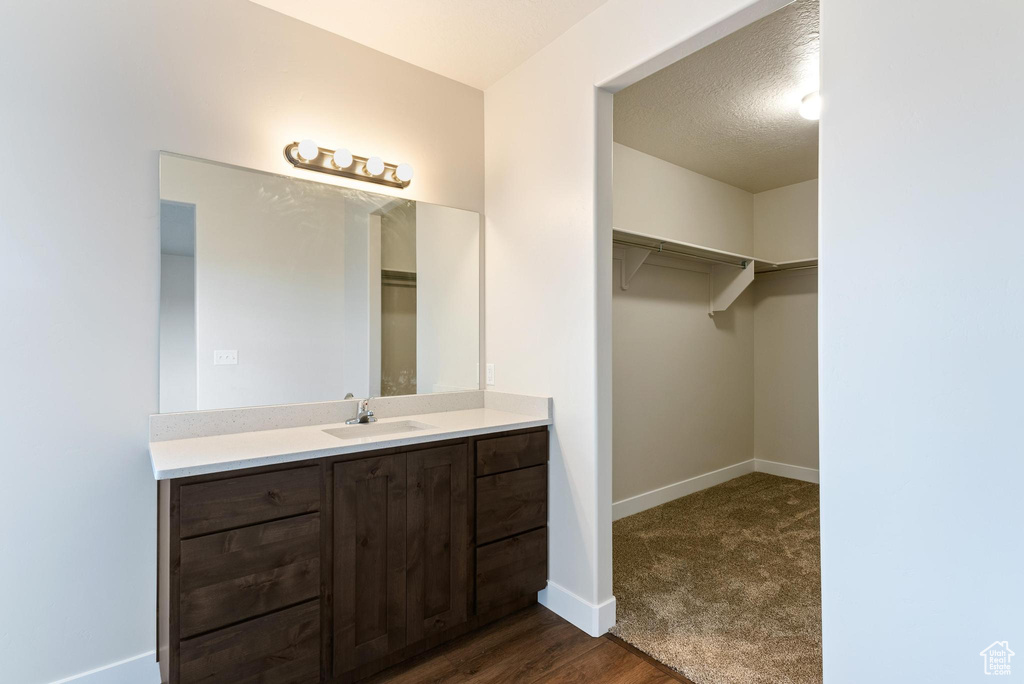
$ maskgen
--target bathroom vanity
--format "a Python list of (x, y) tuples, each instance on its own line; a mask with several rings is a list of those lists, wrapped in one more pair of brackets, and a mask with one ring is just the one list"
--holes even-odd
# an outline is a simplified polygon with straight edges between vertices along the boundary
[(163, 681), (173, 684), (258, 681), (266, 683), (345, 682), (357, 680), (536, 601), (547, 579), (547, 426), (482, 433), (469, 437), (423, 441), (414, 445), (351, 451), (328, 457), (159, 480), (158, 651)]
[[(150, 419), (150, 455), (158, 489), (158, 657), (162, 680), (170, 684), (221, 683), (301, 684), (356, 681), (536, 601), (547, 580), (548, 427), (551, 423), (550, 399), (482, 391), (480, 353), (480, 216), (473, 212), (164, 153), (160, 154), (161, 232), (160, 411)], [(361, 402), (344, 397), (369, 397), (376, 422), (351, 425)]]

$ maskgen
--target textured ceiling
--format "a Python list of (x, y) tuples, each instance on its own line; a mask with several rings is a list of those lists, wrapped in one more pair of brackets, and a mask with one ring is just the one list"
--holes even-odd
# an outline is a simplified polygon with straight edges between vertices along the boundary
[(758, 192), (817, 178), (818, 122), (802, 119), (797, 110), (803, 96), (818, 89), (818, 1), (799, 0), (615, 94), (614, 104), (614, 139), (622, 144), (750, 192)]
[(607, 0), (251, 0), (257, 3), (434, 72), (480, 89), (485, 89), (519, 65)]

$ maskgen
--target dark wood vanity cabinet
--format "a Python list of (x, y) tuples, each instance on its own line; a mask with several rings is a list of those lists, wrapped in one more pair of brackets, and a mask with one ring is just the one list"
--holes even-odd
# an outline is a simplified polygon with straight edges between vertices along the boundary
[(160, 482), (159, 487), (158, 657), (164, 683), (215, 682), (281, 684), (355, 681), (536, 601), (536, 593), (547, 584), (547, 428), (514, 432)]

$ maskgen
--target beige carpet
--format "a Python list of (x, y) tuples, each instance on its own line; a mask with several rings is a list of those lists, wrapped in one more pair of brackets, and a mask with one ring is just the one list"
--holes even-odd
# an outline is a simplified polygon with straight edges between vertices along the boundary
[(819, 494), (817, 485), (756, 472), (620, 520), (613, 524), (614, 584), (618, 621), (613, 633), (699, 684), (818, 684), (822, 681), (821, 644)]

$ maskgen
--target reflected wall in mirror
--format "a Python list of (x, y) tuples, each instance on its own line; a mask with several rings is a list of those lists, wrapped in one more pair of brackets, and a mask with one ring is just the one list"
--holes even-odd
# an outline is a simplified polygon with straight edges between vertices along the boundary
[(479, 348), (480, 218), (476, 213), (164, 153), (160, 156), (161, 236), (160, 411), (167, 412), (335, 400), (351, 395), (357, 398), (479, 389)]

